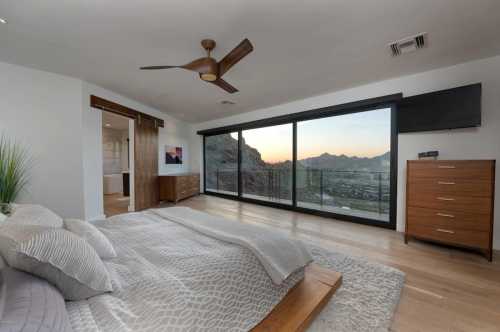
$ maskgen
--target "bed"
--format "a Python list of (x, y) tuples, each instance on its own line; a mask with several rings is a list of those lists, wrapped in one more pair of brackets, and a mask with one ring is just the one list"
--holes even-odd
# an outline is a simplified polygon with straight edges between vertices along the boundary
[(72, 331), (250, 331), (254, 332), (271, 331), (304, 331), (342, 282), (339, 273), (310, 264), (312, 258), (301, 243), (256, 227), (226, 220), (187, 208), (177, 207), (125, 214), (93, 222), (112, 244), (116, 253), (116, 258), (103, 260), (106, 269), (109, 273), (113, 291), (78, 301), (67, 301), (65, 305)]

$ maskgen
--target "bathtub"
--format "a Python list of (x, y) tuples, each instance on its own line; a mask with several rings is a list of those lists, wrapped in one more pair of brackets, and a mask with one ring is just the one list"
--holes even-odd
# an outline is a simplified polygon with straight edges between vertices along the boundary
[(120, 174), (111, 174), (105, 175), (103, 176), (103, 180), (104, 194), (124, 193), (123, 192), (123, 177), (122, 173), (118, 173)]

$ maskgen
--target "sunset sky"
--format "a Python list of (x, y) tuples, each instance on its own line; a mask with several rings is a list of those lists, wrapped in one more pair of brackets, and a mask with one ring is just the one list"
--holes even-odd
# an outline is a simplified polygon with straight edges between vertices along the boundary
[[(384, 153), (390, 150), (390, 109), (379, 109), (381, 110), (369, 111), (313, 120), (298, 122), (297, 128), (298, 146), (298, 160), (310, 157), (318, 156), (326, 152), (330, 154), (364, 157), (373, 157)], [(292, 160), (292, 124), (276, 126), (242, 131), (247, 144), (257, 149), (265, 161), (272, 163), (288, 160)]]

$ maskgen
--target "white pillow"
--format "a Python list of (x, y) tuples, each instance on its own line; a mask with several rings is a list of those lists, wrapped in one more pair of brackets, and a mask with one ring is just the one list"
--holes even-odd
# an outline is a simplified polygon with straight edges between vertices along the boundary
[(83, 238), (95, 249), (99, 256), (103, 259), (109, 259), (114, 258), (117, 256), (113, 246), (105, 235), (98, 229), (93, 225), (88, 222), (77, 219), (64, 219), (64, 227), (69, 231)]
[(96, 252), (85, 240), (61, 228), (26, 225), (4, 225), (0, 233), (0, 253), (11, 267), (33, 274), (42, 278), (53, 284), (59, 289), (66, 300), (81, 300), (113, 290), (108, 271)]
[(44, 207), (39, 205), (25, 204), (16, 204), (13, 208), (11, 215), (5, 220), (5, 223), (13, 224), (18, 225), (36, 225), (50, 227), (55, 227), (59, 228), (63, 227), (63, 219), (56, 214), (50, 210)]

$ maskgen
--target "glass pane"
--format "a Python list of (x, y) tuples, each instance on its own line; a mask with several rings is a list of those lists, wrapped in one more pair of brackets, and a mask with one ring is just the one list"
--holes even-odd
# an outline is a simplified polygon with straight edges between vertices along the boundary
[(293, 146), (293, 129), (292, 124), (283, 125), (247, 130), (242, 131), (242, 162), (241, 166), (242, 178), (242, 196), (250, 198), (269, 201), (286, 204), (292, 204), (292, 168)]
[(390, 192), (390, 152), (391, 130), (391, 109), (379, 109), (375, 110), (306, 121), (297, 122), (297, 206), (347, 215), (362, 217), (387, 222), (389, 221)]
[(208, 191), (233, 195), (237, 195), (238, 191), (238, 132), (234, 133), (210, 136), (205, 136), (205, 162), (206, 168), (205, 172), (206, 182), (206, 186), (205, 190)]

